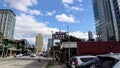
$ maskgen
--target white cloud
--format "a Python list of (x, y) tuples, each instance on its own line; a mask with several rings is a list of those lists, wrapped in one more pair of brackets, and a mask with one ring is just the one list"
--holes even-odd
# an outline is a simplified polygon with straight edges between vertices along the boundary
[(83, 33), (85, 32), (75, 31), (77, 32), (72, 32), (69, 34), (78, 38), (86, 39), (87, 41), (88, 37), (88, 33), (87, 32)]
[(73, 2), (73, 0), (62, 0), (63, 4), (64, 3), (72, 4)]
[(57, 12), (55, 11), (51, 11), (53, 12), (46, 12), (46, 16), (51, 16)]
[(28, 11), (28, 7), (30, 6), (37, 5), (38, 1), (39, 0), (11, 0), (13, 1), (9, 0), (4, 0), (8, 5), (9, 6), (18, 10), (26, 12)]
[(57, 15), (55, 16), (58, 21), (63, 22), (74, 23), (75, 22), (75, 18), (71, 15), (67, 16), (66, 14), (60, 14), (62, 15)]
[(85, 9), (83, 7), (81, 8), (73, 6), (70, 8), (73, 10), (83, 11)]
[(83, 0), (77, 0), (81, 3)]
[(33, 9), (35, 10), (33, 10), (28, 7), (33, 6), (38, 4), (38, 0), (11, 0), (13, 1), (9, 0), (4, 0), (6, 5), (17, 10), (22, 11), (25, 13), (35, 15), (42, 15), (41, 11), (39, 10)]
[(43, 22), (39, 22), (35, 20), (34, 16), (30, 15), (22, 14), (20, 16), (16, 16), (16, 23), (15, 30), (15, 34), (14, 38), (17, 39), (26, 39), (31, 42), (31, 41), (34, 42), (35, 42), (35, 38), (38, 33), (40, 33), (44, 35), (46, 37), (51, 37), (52, 32), (50, 31), (59, 31), (59, 29), (54, 28), (50, 28), (47, 26), (48, 25)]
[(29, 13), (32, 14), (37, 15), (41, 15), (41, 14), (40, 10), (29, 10)]
[(83, 11), (85, 9), (81, 6), (79, 7), (73, 6), (69, 6), (69, 4), (64, 4), (64, 7), (68, 9), (69, 10), (74, 10), (79, 11)]
[[(84, 9), (81, 3), (79, 6), (73, 6), (69, 4), (73, 4), (73, 0), (62, 0), (63, 2), (64, 7), (68, 9), (69, 10), (74, 10), (79, 11), (83, 11)], [(82, 3), (82, 0), (78, 0), (78, 2)]]
[[(78, 31), (74, 32), (72, 32), (69, 34), (75, 37), (88, 40), (88, 32), (85, 32)], [(94, 33), (93, 35), (94, 39), (97, 37)]]
[(67, 4), (63, 4), (65, 8), (69, 8), (69, 5)]

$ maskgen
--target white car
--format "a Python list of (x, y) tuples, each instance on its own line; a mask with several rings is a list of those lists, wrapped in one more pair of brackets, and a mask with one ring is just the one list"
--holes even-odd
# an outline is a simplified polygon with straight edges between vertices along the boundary
[(16, 57), (22, 57), (24, 55), (22, 54), (17, 54)]
[(91, 68), (120, 68), (120, 54), (118, 53), (114, 53), (112, 54), (108, 54), (96, 56), (98, 57), (100, 61), (97, 62), (92, 65)]
[(35, 53), (31, 53), (30, 57), (31, 56), (32, 57), (36, 57), (36, 54)]
[(70, 62), (70, 64), (72, 68), (77, 68), (75, 67), (79, 66), (84, 63), (95, 58), (96, 58), (96, 56), (86, 55), (84, 56), (77, 56), (71, 57)]

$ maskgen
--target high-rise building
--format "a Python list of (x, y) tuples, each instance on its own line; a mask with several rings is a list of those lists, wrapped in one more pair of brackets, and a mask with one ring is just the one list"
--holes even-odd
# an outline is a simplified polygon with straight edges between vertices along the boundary
[(0, 30), (3, 34), (4, 38), (11, 39), (13, 38), (15, 25), (15, 20), (16, 22), (15, 16), (16, 16), (14, 12), (12, 10), (6, 9), (0, 9)]
[(88, 33), (88, 37), (89, 41), (90, 39), (94, 39), (93, 36), (92, 32), (90, 30)]
[(50, 56), (52, 54), (52, 50), (51, 52), (53, 44), (53, 39), (49, 38), (48, 41), (48, 42), (47, 46), (48, 44), (47, 48), (47, 52)]
[(48, 47), (47, 47), (49, 51), (53, 45), (53, 41), (52, 43), (53, 40), (52, 39), (48, 39)]
[(36, 49), (37, 53), (45, 51), (44, 50), (44, 46), (43, 39), (43, 35), (42, 34), (38, 34), (36, 37)]
[(93, 4), (94, 15), (95, 19), (96, 33), (99, 39), (99, 40), (104, 41), (119, 41), (120, 39), (120, 0), (92, 0)]

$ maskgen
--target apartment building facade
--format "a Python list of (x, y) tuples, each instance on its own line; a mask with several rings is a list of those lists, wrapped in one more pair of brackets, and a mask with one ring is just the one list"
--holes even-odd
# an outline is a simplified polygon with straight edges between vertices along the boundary
[(120, 0), (92, 0), (93, 6), (94, 15), (95, 19), (96, 33), (100, 41), (120, 41)]
[(0, 30), (3, 34), (4, 38), (11, 39), (13, 38), (15, 26), (15, 22), (16, 20), (15, 16), (16, 16), (14, 12), (12, 10), (6, 9), (0, 9)]

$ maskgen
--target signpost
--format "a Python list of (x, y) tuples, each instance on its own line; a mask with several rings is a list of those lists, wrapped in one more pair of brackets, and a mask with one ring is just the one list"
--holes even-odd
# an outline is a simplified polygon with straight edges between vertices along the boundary
[(4, 59), (4, 49), (5, 45), (2, 44), (2, 56)]
[(53, 51), (53, 61), (55, 56), (54, 45), (54, 39), (60, 39), (58, 40), (65, 39), (66, 38), (67, 34), (68, 33), (64, 32), (59, 31), (61, 32), (56, 32), (54, 35), (52, 30), (52, 39)]
[(66, 35), (66, 32), (57, 32), (54, 34), (52, 34), (52, 38), (55, 39), (65, 39)]

